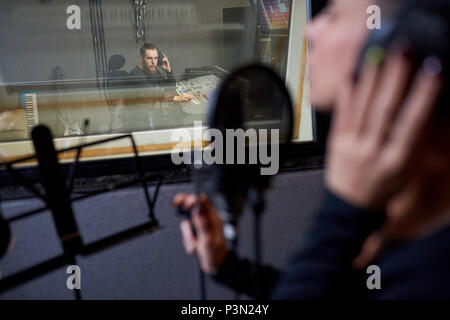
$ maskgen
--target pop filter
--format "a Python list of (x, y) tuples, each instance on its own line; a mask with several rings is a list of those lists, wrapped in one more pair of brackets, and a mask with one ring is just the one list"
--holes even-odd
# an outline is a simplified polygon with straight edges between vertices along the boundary
[[(280, 165), (286, 157), (293, 134), (293, 111), (292, 102), (284, 82), (275, 71), (262, 65), (254, 64), (239, 69), (229, 75), (222, 84), (211, 100), (209, 108), (209, 127), (220, 131), (225, 140), (223, 149), (224, 163), (214, 165), (214, 184), (213, 191), (223, 196), (229, 212), (234, 216), (231, 220), (235, 219), (241, 212), (248, 190), (252, 188), (262, 191), (268, 187), (271, 176), (277, 173)], [(242, 149), (238, 142), (239, 138), (246, 143)], [(270, 156), (272, 170), (268, 168), (268, 158)], [(256, 136), (256, 140), (252, 140), (252, 134)]]
[[(212, 95), (209, 104), (208, 121), (211, 144), (204, 152), (203, 157), (205, 161), (207, 153), (217, 161), (210, 161), (207, 166), (191, 166), (191, 172), (197, 194), (203, 192), (207, 194), (217, 208), (224, 223), (224, 236), (231, 242), (232, 250), (236, 249), (238, 237), (236, 230), (237, 222), (247, 198), (248, 191), (254, 189), (256, 196), (252, 200), (252, 208), (255, 213), (255, 263), (259, 265), (259, 216), (262, 212), (264, 207), (261, 193), (269, 186), (270, 177), (278, 172), (279, 167), (285, 158), (290, 145), (293, 134), (293, 109), (291, 99), (283, 81), (273, 70), (258, 64), (254, 64), (241, 68), (230, 74)], [(200, 273), (200, 289), (202, 298), (206, 297), (203, 273)], [(178, 214), (190, 219), (190, 212), (179, 209)], [(194, 164), (196, 158), (194, 150)]]
[[(209, 123), (210, 127), (220, 132), (225, 141), (223, 150), (224, 162), (213, 166), (213, 201), (219, 212), (224, 223), (224, 235), (230, 242), (232, 250), (236, 251), (238, 244), (237, 224), (245, 203), (249, 199), (254, 216), (254, 271), (258, 270), (261, 260), (261, 235), (260, 217), (264, 210), (264, 192), (269, 185), (272, 176), (278, 173), (279, 167), (285, 159), (288, 152), (293, 134), (293, 108), (290, 96), (283, 80), (271, 69), (262, 65), (250, 65), (237, 70), (228, 76), (210, 103)], [(259, 275), (255, 273), (254, 292), (261, 292)]]
[(226, 129), (276, 129), (280, 131), (280, 144), (290, 144), (293, 130), (293, 116), (292, 103), (287, 89), (284, 82), (275, 71), (263, 65), (255, 64), (243, 67), (230, 74), (224, 81), (211, 100), (209, 107), (209, 124), (211, 128), (216, 128), (222, 131)]

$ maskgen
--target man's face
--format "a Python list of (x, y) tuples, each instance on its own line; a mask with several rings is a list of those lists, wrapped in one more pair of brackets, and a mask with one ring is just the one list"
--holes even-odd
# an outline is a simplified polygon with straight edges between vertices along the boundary
[(141, 61), (141, 65), (143, 70), (151, 74), (155, 74), (157, 72), (158, 58), (158, 51), (154, 49), (152, 50), (145, 50), (145, 55), (140, 57)]
[(369, 33), (366, 23), (368, 16), (366, 13), (368, 7), (374, 1), (366, 0), (329, 0), (327, 7), (310, 23), (307, 29), (307, 36), (311, 43), (310, 60), (311, 102), (321, 111), (332, 112), (332, 107), (337, 95), (340, 84), (344, 81), (350, 81), (352, 75), (355, 68), (361, 50)]

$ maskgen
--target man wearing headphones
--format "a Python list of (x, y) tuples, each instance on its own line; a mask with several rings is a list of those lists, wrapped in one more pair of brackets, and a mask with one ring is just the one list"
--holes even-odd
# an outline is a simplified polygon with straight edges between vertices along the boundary
[(175, 91), (176, 80), (173, 74), (170, 62), (167, 56), (160, 51), (154, 44), (146, 43), (140, 48), (140, 66), (136, 66), (130, 73), (130, 76), (133, 77), (133, 84), (140, 85), (159, 86), (171, 93), (165, 98), (169, 101), (178, 102), (186, 102), (193, 99), (192, 95), (187, 94), (177, 95)]

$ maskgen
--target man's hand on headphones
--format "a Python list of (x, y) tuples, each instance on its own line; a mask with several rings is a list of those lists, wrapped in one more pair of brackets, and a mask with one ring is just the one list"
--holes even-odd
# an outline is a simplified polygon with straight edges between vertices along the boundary
[(163, 53), (161, 54), (163, 55), (162, 62), (162, 68), (168, 72), (170, 73), (172, 72), (171, 67), (170, 61), (169, 60), (167, 56)]

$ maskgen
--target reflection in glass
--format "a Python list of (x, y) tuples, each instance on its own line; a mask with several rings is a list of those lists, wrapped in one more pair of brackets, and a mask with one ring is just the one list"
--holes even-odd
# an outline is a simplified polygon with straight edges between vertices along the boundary
[[(65, 146), (80, 142), (75, 137), (144, 132), (148, 134), (137, 139), (140, 145), (160, 144), (170, 148), (170, 133), (163, 135), (161, 131), (193, 126), (195, 121), (205, 120), (208, 101), (213, 90), (217, 88), (229, 71), (250, 62), (262, 62), (270, 66), (284, 78), (287, 72), (289, 36), (292, 0), (222, 0), (218, 1), (202, 0), (159, 0), (145, 1), (137, 7), (134, 1), (112, 0), (105, 1), (79, 0), (81, 29), (69, 29), (67, 25), (69, 1), (2, 0), (0, 4), (0, 44), (3, 49), (0, 61), (0, 153), (7, 158), (23, 155), (32, 151), (30, 144), (18, 143), (29, 140), (30, 130), (37, 124), (48, 125), (55, 137), (68, 139)], [(85, 119), (89, 119), (89, 128), (82, 127)], [(306, 5), (302, 6), (302, 11), (306, 18)], [(13, 141), (14, 145), (5, 144)]]

